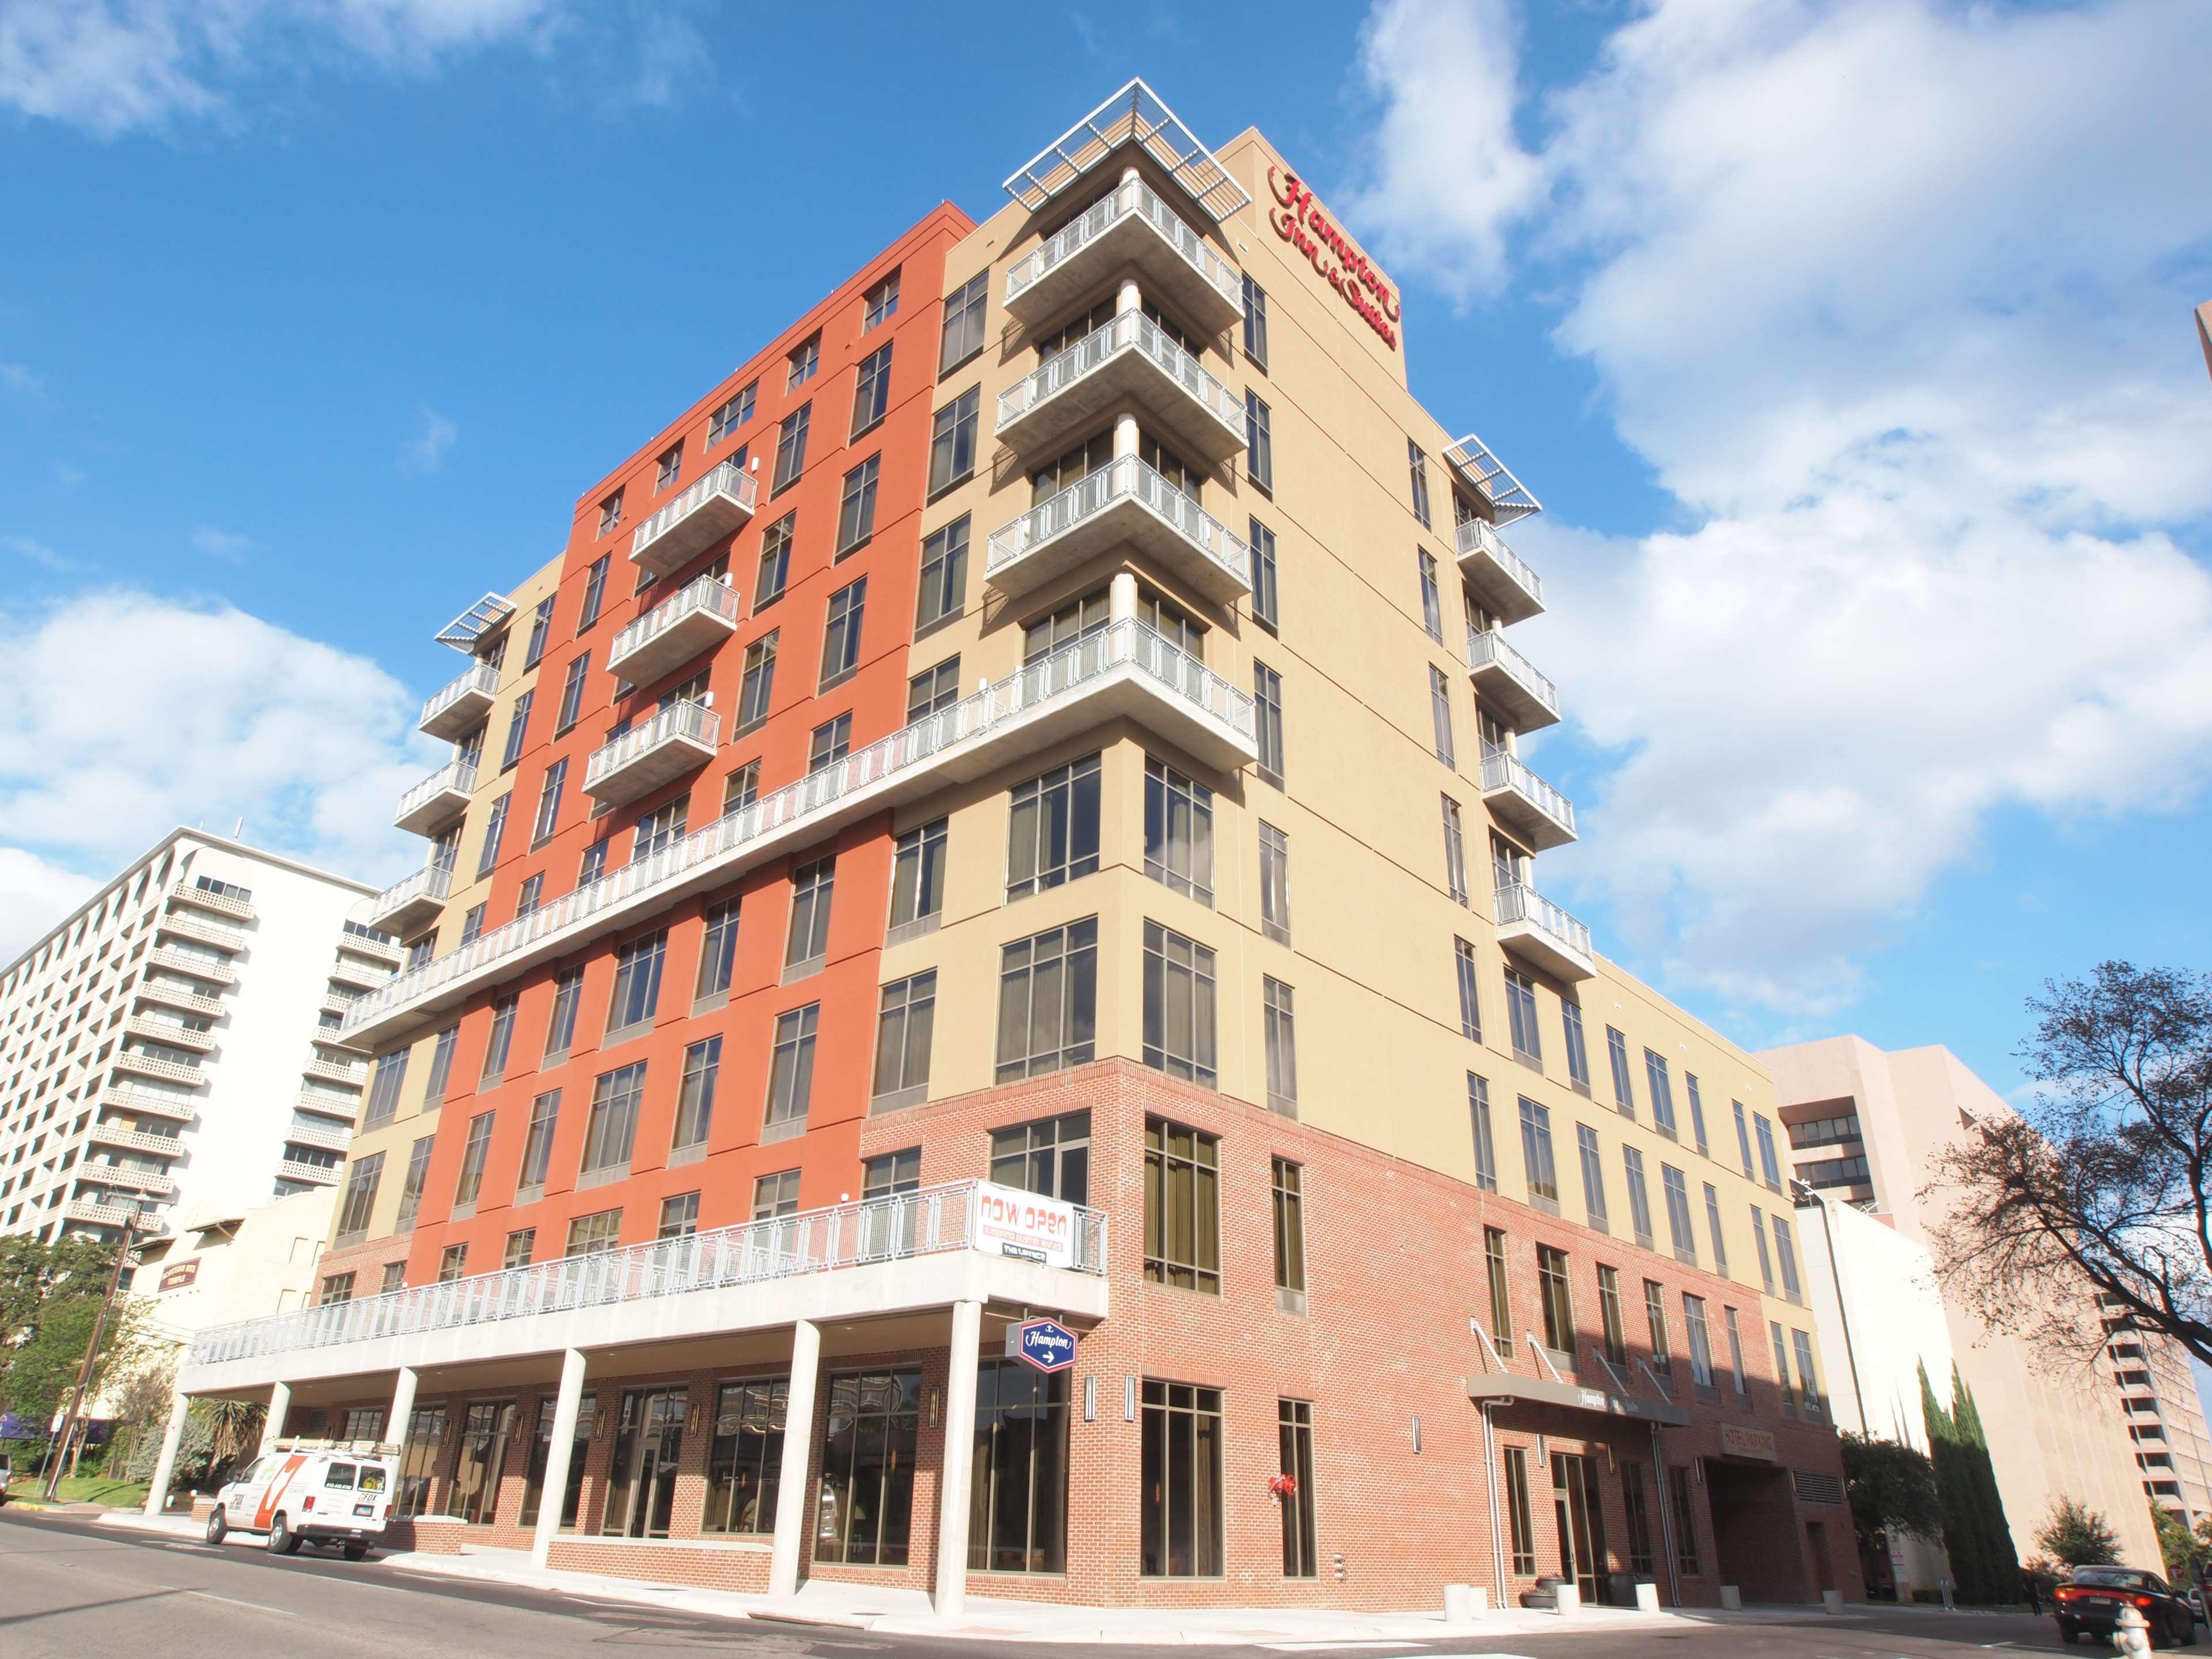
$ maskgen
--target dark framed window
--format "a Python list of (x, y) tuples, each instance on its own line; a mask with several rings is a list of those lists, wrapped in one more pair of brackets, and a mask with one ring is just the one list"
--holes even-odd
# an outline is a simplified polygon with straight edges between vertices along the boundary
[(921, 1184), (921, 1150), (917, 1147), (872, 1157), (864, 1161), (862, 1200), (872, 1200), (918, 1191)]
[(1146, 870), (1148, 876), (1175, 890), (1210, 906), (1213, 901), (1212, 879), (1213, 793), (1207, 786), (1192, 780), (1160, 760), (1148, 756), (1146, 770)]
[(1306, 1288), (1303, 1212), (1303, 1166), (1279, 1156), (1271, 1159), (1271, 1194), (1275, 1281), (1277, 1289), (1302, 1297)]
[(813, 1555), (819, 1561), (847, 1565), (904, 1565), (908, 1560), (914, 1476), (922, 1393), (921, 1370), (917, 1369), (832, 1376), (820, 1460), (821, 1484)]
[(580, 1165), (582, 1174), (627, 1170), (631, 1158), (646, 1069), (645, 1062), (639, 1061), (599, 1075), (595, 1080)]
[(1577, 1124), (1577, 1140), (1588, 1224), (1595, 1231), (1609, 1232), (1609, 1214), (1604, 1186), (1600, 1144), (1595, 1132), (1587, 1125)]
[(1003, 1083), (1089, 1062), (1095, 1057), (1097, 922), (1093, 916), (1008, 945), (1003, 948), (995, 1079)]
[(1466, 906), (1469, 901), (1462, 810), (1458, 802), (1448, 794), (1441, 795), (1441, 814), (1448, 895), (1455, 902)]
[(534, 668), (544, 655), (550, 629), (552, 614), (556, 596), (549, 593), (539, 601), (534, 610), (531, 631), (526, 648), (523, 666), (525, 671)]
[(1018, 784), (1010, 793), (1009, 850), (1006, 896), (1010, 902), (1097, 872), (1099, 864), (1101, 757), (1094, 752)]
[(1042, 1374), (1018, 1360), (986, 1360), (978, 1366), (968, 1566), (974, 1571), (1057, 1573), (1065, 1571), (1068, 1462), (1068, 1373)]
[(850, 438), (856, 439), (882, 422), (888, 412), (893, 343), (887, 343), (862, 360), (857, 370)]
[(820, 362), (820, 337), (818, 331), (797, 345), (787, 356), (787, 390), (793, 388), (811, 380), (818, 372)]
[(1223, 1422), (1220, 1389), (1146, 1379), (1142, 1383), (1140, 1565), (1143, 1577), (1211, 1577), (1223, 1574)]
[(426, 1083), (424, 1104), (426, 1108), (441, 1103), (449, 1082), (453, 1055), (457, 1046), (459, 1031), (457, 1026), (448, 1026), (438, 1033), (434, 1043), (431, 1062)]
[(847, 711), (815, 729), (811, 737), (808, 769), (809, 775), (821, 771), (846, 758), (849, 752), (852, 713)]
[(1690, 1469), (1686, 1467), (1675, 1467), (1668, 1472), (1668, 1486), (1674, 1518), (1675, 1547), (1680, 1571), (1686, 1576), (1696, 1577), (1701, 1571), (1696, 1534), (1692, 1498), (1690, 1490)]
[(1771, 1122), (1764, 1115), (1754, 1115), (1754, 1125), (1763, 1182), (1771, 1190), (1779, 1193), (1783, 1190), (1776, 1147), (1776, 1142)]
[(1279, 628), (1276, 539), (1273, 532), (1254, 517), (1248, 521), (1248, 540), (1251, 553), (1251, 613), (1255, 620), (1272, 631)]
[(971, 520), (964, 514), (924, 539), (915, 624), (917, 634), (963, 611)]
[(1762, 1288), (1769, 1296), (1774, 1292), (1775, 1285), (1769, 1244), (1765, 1225), (1765, 1217), (1759, 1208), (1754, 1206), (1750, 1208), (1755, 1249), (1759, 1260)]
[(1632, 1462), (1623, 1462), (1620, 1470), (1628, 1539), (1628, 1567), (1632, 1575), (1647, 1579), (1655, 1572), (1656, 1557), (1653, 1544), (1653, 1531), (1644, 1465)]
[[(532, 1528), (538, 1519), (558, 1401), (550, 1396), (542, 1398), (526, 1472), (520, 1515), (520, 1525)], [(587, 1392), (580, 1396), (559, 1523), (563, 1528), (574, 1527), (582, 1490), (582, 1478), (596, 1415), (596, 1395)]]
[(386, 1155), (380, 1152), (356, 1158), (349, 1168), (336, 1231), (338, 1237), (348, 1237), (363, 1233), (369, 1224)]
[(753, 804), (758, 798), (760, 760), (757, 757), (734, 769), (726, 776), (721, 815), (728, 817)]
[(1470, 942), (1455, 937), (1454, 942), (1455, 969), (1463, 1036), (1470, 1041), (1481, 1042), (1482, 1035), (1478, 992), (1475, 949)]
[(772, 478), (772, 493), (784, 489), (796, 481), (804, 469), (811, 419), (811, 404), (802, 405), (780, 422), (775, 468)]
[(544, 1048), (544, 1062), (549, 1063), (565, 1054), (572, 1046), (583, 980), (583, 969), (577, 967), (562, 970), (556, 978)]
[(1783, 1294), (1785, 1299), (1794, 1304), (1803, 1304), (1803, 1296), (1790, 1223), (1779, 1214), (1771, 1217), (1776, 1259), (1779, 1270)]
[(607, 577), (611, 562), (611, 555), (601, 554), (588, 568), (576, 631), (580, 635), (596, 624), (603, 609)]
[(1626, 1036), (1618, 1029), (1608, 1026), (1607, 1030), (1609, 1062), (1616, 1104), (1621, 1114), (1632, 1119), (1636, 1114)]
[(1103, 632), (1110, 623), (1109, 591), (1103, 586), (1064, 605), (1046, 616), (1025, 623), (1024, 665), (1027, 666), (1066, 647)]
[(513, 706), (504, 742), (501, 765), (502, 771), (511, 769), (518, 763), (526, 744), (528, 719), (534, 697), (534, 689), (524, 690), (518, 695)]
[(1568, 1259), (1564, 1252), (1552, 1246), (1539, 1244), (1536, 1249), (1540, 1298), (1547, 1348), (1571, 1356), (1576, 1346), (1575, 1328)]
[(846, 474), (842, 487), (837, 535), (836, 556), (842, 557), (866, 543), (872, 537), (880, 465), (880, 456), (872, 456)]
[(577, 886), (580, 890), (588, 887), (601, 879), (605, 873), (610, 848), (611, 836), (604, 835), (586, 848), (580, 858)]
[(906, 719), (908, 725), (950, 708), (959, 700), (959, 655), (955, 655), (910, 678)]
[(824, 690), (850, 676), (857, 668), (860, 659), (861, 629), (864, 617), (867, 579), (864, 576), (831, 594), (827, 609), (818, 690)]
[(684, 1053), (672, 1145), (674, 1151), (703, 1148), (710, 1134), (723, 1038), (718, 1034), (688, 1046)]
[(1561, 1004), (1567, 1069), (1571, 1084), (1577, 1092), (1587, 1097), (1591, 1094), (1589, 1066), (1581, 1011), (1577, 1004), (1563, 997)]
[(943, 905), (949, 818), (940, 817), (899, 834), (895, 842), (890, 921), (892, 932), (903, 929), (919, 932), (940, 915)]
[(1146, 1133), (1145, 1276), (1150, 1281), (1218, 1295), (1220, 1291), (1220, 1236), (1218, 1152), (1216, 1137), (1158, 1118), (1147, 1118)]
[(945, 299), (940, 342), (940, 377), (979, 353), (986, 343), (985, 332), (989, 282), (988, 270), (980, 273), (950, 293)]
[(364, 1129), (376, 1127), (394, 1118), (411, 1050), (404, 1048), (383, 1054), (376, 1059), (366, 1100), (362, 1122)]
[(544, 873), (539, 871), (525, 878), (519, 890), (515, 912), (516, 919), (522, 919), (535, 912), (542, 905)]
[(659, 928), (620, 947), (616, 953), (616, 969), (605, 1029), (610, 1036), (629, 1031), (651, 1021), (655, 1015), (665, 952), (666, 930)]
[(541, 782), (541, 791), (533, 825), (533, 847), (550, 839), (557, 829), (562, 793), (568, 760), (564, 757), (555, 760), (549, 765)]
[(788, 1403), (788, 1377), (753, 1378), (720, 1386), (707, 1468), (707, 1495), (701, 1522), (702, 1533), (715, 1534), (768, 1534), (774, 1531)]
[(1249, 388), (1245, 396), (1248, 422), (1248, 447), (1247, 475), (1249, 480), (1264, 492), (1272, 493), (1273, 476), (1271, 414), (1269, 405)]
[(1270, 1109), (1295, 1117), (1297, 1097), (1293, 987), (1263, 975), (1263, 1025), (1267, 1101)]
[(1517, 1577), (1533, 1577), (1537, 1570), (1526, 1449), (1510, 1445), (1503, 1449), (1511, 1556), (1511, 1572)]
[(566, 669), (562, 691), (556, 718), (556, 735), (571, 728), (580, 717), (583, 694), (592, 653), (587, 650), (571, 659)]
[(518, 1189), (523, 1191), (543, 1188), (549, 1174), (553, 1142), (557, 1123), (562, 1091), (556, 1089), (539, 1094), (533, 1099), (519, 1171)]
[(776, 1219), (795, 1214), (799, 1209), (800, 1172), (795, 1169), (763, 1176), (756, 1179), (754, 1186), (751, 1219), (757, 1222)]
[(1504, 975), (1511, 1044), (1516, 1056), (1540, 1071), (1542, 1067), (1541, 1045), (1534, 982), (1526, 975), (1510, 969)]
[(1644, 1053), (1653, 1118), (1656, 1127), (1670, 1139), (1678, 1138), (1675, 1115), (1668, 1062), (1665, 1057), (1646, 1047)]
[(797, 514), (795, 510), (784, 515), (763, 531), (758, 559), (753, 610), (755, 615), (781, 597), (787, 585)]
[(971, 387), (934, 413), (929, 455), (928, 493), (932, 497), (972, 476), (976, 465), (980, 419), (980, 387)]
[(680, 440), (659, 456), (656, 465), (655, 493), (668, 489), (677, 483), (680, 474), (684, 446)]
[(511, 994), (495, 1000), (480, 1078), (480, 1086), (489, 1087), (503, 1077), (509, 1059), (519, 1000), (518, 995)]
[(774, 630), (750, 644), (745, 653), (737, 714), (737, 729), (741, 732), (757, 726), (768, 717), (772, 696), (780, 630)]
[(1624, 1169), (1630, 1201), (1631, 1218), (1636, 1241), (1641, 1248), (1650, 1249), (1653, 1245), (1653, 1224), (1644, 1163), (1640, 1151), (1633, 1146), (1623, 1146)]
[(1671, 1346), (1663, 1287), (1657, 1281), (1644, 1279), (1644, 1292), (1652, 1368), (1660, 1376), (1671, 1379), (1673, 1372)]
[(426, 1135), (413, 1141), (401, 1192), (396, 1224), (400, 1231), (415, 1225), (427, 1183), (427, 1174), (435, 1137)]
[(1522, 1096), (1518, 1102), (1524, 1161), (1524, 1172), (1531, 1205), (1553, 1214), (1559, 1213), (1559, 1196), (1548, 1109)]
[(764, 1119), (765, 1130), (796, 1133), (804, 1128), (809, 1113), (820, 1005), (816, 1003), (789, 1011), (778, 1017), (775, 1029), (769, 1096)]
[(655, 1238), (661, 1240), (689, 1237), (698, 1232), (700, 1194), (695, 1191), (664, 1198), (660, 1208)]
[(1510, 1365), (1515, 1342), (1511, 1303), (1507, 1234), (1500, 1228), (1485, 1227), (1484, 1235), (1488, 1314), (1493, 1343)]
[(900, 301), (901, 270), (895, 269), (872, 286), (864, 295), (864, 332), (873, 330), (896, 313)]
[(1314, 1579), (1320, 1576), (1316, 1537), (1311, 1402), (1280, 1398), (1278, 1402), (1279, 1469), (1286, 1486), (1280, 1501), (1284, 1577), (1297, 1579)]
[(710, 418), (707, 441), (709, 447), (718, 445), (750, 419), (754, 410), (757, 388), (757, 380), (749, 383), (714, 412)]
[(1278, 828), (1261, 821), (1259, 829), (1261, 929), (1264, 936), (1285, 945), (1291, 942), (1288, 883), (1289, 851), (1286, 836)]
[(1276, 672), (1255, 659), (1254, 667), (1254, 695), (1255, 708), (1255, 733), (1259, 752), (1257, 768), (1261, 777), (1279, 788), (1283, 787), (1285, 777), (1283, 698), (1281, 678)]
[(1498, 1191), (1498, 1170), (1490, 1104), (1486, 1079), (1471, 1072), (1467, 1073), (1477, 1185), (1483, 1190)]
[(565, 1259), (613, 1249), (619, 1245), (622, 1210), (617, 1208), (572, 1218), (568, 1225), (563, 1253)]
[(532, 1260), (534, 1249), (535, 1228), (529, 1228), (510, 1232), (506, 1237), (502, 1253), (502, 1271), (528, 1265)]
[(1684, 1173), (1680, 1170), (1662, 1163), (1662, 1191), (1669, 1222), (1671, 1241), (1675, 1258), (1694, 1267), (1698, 1262), (1695, 1237)]
[(1212, 1087), (1217, 1081), (1215, 954), (1211, 949), (1149, 920), (1144, 927), (1143, 1062), (1168, 1074)]
[(623, 492), (618, 489), (601, 501), (597, 533), (603, 537), (613, 531), (620, 523), (623, 512)]
[(1729, 1271), (1722, 1222), (1718, 1192), (1712, 1183), (1702, 1183), (1710, 1243), (1714, 1260), (1715, 1271), (1723, 1277), (1729, 1276)]
[(1267, 298), (1264, 289), (1248, 274), (1243, 278), (1243, 347), (1246, 356), (1264, 371), (1267, 366)]
[(1085, 1110), (994, 1129), (991, 1136), (989, 1179), (996, 1183), (1077, 1204), (1087, 1204), (1091, 1131), (1091, 1115)]
[(792, 875), (792, 901), (785, 963), (787, 975), (793, 977), (818, 967), (825, 957), (834, 891), (835, 854), (796, 866)]
[(927, 1091), (933, 1033), (936, 971), (929, 970), (884, 986), (880, 994), (876, 1062), (872, 1095), (879, 1103), (889, 1097), (918, 1099)]
[(1682, 1297), (1686, 1339), (1693, 1386), (1700, 1389), (1717, 1392), (1705, 1299), (1686, 1293)]
[(1424, 629), (1438, 644), (1443, 642), (1443, 618), (1437, 559), (1425, 549), (1417, 549), (1417, 564)]
[(735, 897), (709, 905), (705, 911), (701, 953), (694, 1000), (726, 994), (731, 988), (741, 915), (741, 900)]
[[(1412, 507), (1417, 520), (1425, 528), (1431, 526), (1429, 483), (1425, 453), (1410, 437), (1407, 441)], [(1441, 640), (1441, 634), (1432, 628), (1434, 635)]]
[(1616, 1370), (1625, 1371), (1629, 1362), (1617, 1268), (1601, 1264), (1597, 1270), (1600, 1305), (1601, 1347), (1605, 1358)]

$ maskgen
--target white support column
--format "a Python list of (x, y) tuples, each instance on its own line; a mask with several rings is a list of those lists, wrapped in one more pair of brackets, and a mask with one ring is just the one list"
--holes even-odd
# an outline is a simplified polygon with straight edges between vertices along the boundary
[(1125, 412), (1116, 416), (1114, 430), (1113, 456), (1115, 460), (1137, 458), (1139, 448), (1139, 432), (1137, 416), (1133, 413)]
[(1126, 278), (1120, 284), (1117, 294), (1116, 314), (1126, 314), (1141, 310), (1141, 294), (1138, 284), (1133, 278)]
[(191, 1401), (188, 1396), (180, 1392), (176, 1395), (149, 1489), (144, 1512), (149, 1516), (159, 1517), (165, 1508)]
[(981, 1308), (980, 1301), (962, 1301), (953, 1304), (949, 1354), (938, 1534), (935, 1610), (942, 1619), (964, 1614)]
[(418, 1381), (417, 1373), (411, 1368), (401, 1367), (398, 1372), (394, 1396), (387, 1416), (385, 1439), (401, 1447), (404, 1454), (409, 1421), (414, 1407)]
[(821, 1344), (819, 1328), (809, 1321), (794, 1323), (784, 1437), (781, 1459), (777, 1509), (775, 1519), (769, 1594), (779, 1596), (795, 1595), (799, 1588), (799, 1557), (804, 1534)]
[(532, 1565), (542, 1568), (547, 1565), (550, 1545), (558, 1533), (565, 1497), (586, 1371), (586, 1356), (578, 1349), (565, 1350), (544, 1473), (539, 1489), (539, 1502), (532, 1547)]
[(266, 1455), (273, 1449), (276, 1440), (283, 1435), (291, 1400), (291, 1387), (281, 1382), (272, 1385), (271, 1395), (267, 1407), (258, 1455)]
[(1125, 570), (1114, 574), (1109, 584), (1109, 624), (1133, 619), (1137, 612), (1137, 580), (1133, 574)]

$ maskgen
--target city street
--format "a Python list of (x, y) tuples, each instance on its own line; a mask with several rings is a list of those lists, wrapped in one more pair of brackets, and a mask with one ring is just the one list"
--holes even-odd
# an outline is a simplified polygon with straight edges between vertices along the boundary
[[(759, 1620), (738, 1622), (417, 1573), (374, 1559), (356, 1565), (320, 1557), (276, 1558), (261, 1550), (118, 1532), (89, 1521), (0, 1510), (0, 1649), (15, 1659), (79, 1659), (86, 1654), (127, 1651), (139, 1656), (306, 1653), (386, 1659), (392, 1654), (556, 1659), (623, 1649), (732, 1651), (755, 1659), (845, 1659), (858, 1654), (987, 1654), (1014, 1659), (1046, 1651), (1042, 1644), (898, 1637)], [(1678, 1631), (1567, 1634), (1485, 1640), (1478, 1630), (1426, 1643), (1358, 1643), (1332, 1651), (1419, 1659), (1497, 1659), (1634, 1654), (1745, 1659), (1905, 1659), (1989, 1652), (2063, 1650), (2048, 1620), (1889, 1611), (1834, 1620), (1814, 1612), (1717, 1621)], [(1285, 1648), (1208, 1648), (1225, 1659), (1276, 1659)], [(1079, 1650), (1111, 1659), (1152, 1650), (1085, 1645)]]

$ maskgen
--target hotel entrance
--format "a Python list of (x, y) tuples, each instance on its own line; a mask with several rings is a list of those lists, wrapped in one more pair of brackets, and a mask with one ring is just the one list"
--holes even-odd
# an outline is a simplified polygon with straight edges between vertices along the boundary
[(1605, 1533), (1595, 1462), (1589, 1455), (1553, 1451), (1551, 1455), (1560, 1561), (1559, 1570), (1561, 1577), (1575, 1583), (1585, 1605), (1606, 1601), (1608, 1582)]

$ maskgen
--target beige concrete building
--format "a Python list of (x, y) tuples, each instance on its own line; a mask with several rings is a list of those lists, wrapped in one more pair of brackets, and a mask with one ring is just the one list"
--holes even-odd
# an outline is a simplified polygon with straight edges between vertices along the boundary
[[(1925, 1193), (1937, 1158), (1973, 1117), (2012, 1110), (1999, 1096), (1941, 1046), (1887, 1054), (1856, 1036), (1842, 1036), (1768, 1051), (1763, 1057), (1771, 1070), (1795, 1178), (1816, 1194), (1863, 1208), (1925, 1249), (1943, 1219), (1939, 1200)], [(2087, 1368), (2077, 1359), (2045, 1354), (1946, 1303), (1952, 1349), (1979, 1409), (2016, 1551), (2023, 1559), (2040, 1553), (2033, 1539), (2057, 1497), (2069, 1496), (2104, 1513), (2121, 1538), (2124, 1560), (2155, 1565), (2160, 1555), (2129, 1418), (2102, 1364)], [(2098, 1310), (2085, 1296), (2083, 1317), (2095, 1319)], [(1838, 1342), (1823, 1321), (1824, 1343)]]

